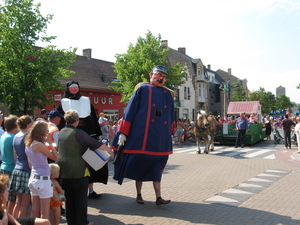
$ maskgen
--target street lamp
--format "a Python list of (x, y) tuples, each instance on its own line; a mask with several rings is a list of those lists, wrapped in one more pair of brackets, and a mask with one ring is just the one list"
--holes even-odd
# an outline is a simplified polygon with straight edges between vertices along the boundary
[(218, 88), (223, 91), (223, 99), (224, 97), (223, 104), (223, 118), (225, 118), (226, 114), (226, 91), (230, 90), (229, 89), (226, 84), (222, 85)]

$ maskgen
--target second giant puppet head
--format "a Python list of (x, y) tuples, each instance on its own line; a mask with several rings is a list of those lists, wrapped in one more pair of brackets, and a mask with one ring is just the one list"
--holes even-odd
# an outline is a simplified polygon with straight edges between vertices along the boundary
[(80, 88), (79, 83), (75, 81), (70, 81), (72, 82), (67, 83), (66, 87), (67, 87), (65, 91), (64, 98), (66, 98), (78, 100), (81, 96), (80, 92)]

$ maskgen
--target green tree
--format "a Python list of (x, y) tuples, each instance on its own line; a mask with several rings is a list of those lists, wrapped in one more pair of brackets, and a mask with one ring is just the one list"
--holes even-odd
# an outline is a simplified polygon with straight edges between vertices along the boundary
[(150, 31), (148, 31), (145, 38), (139, 37), (136, 44), (134, 46), (131, 42), (128, 48), (127, 53), (123, 54), (116, 54), (116, 62), (114, 65), (115, 71), (119, 80), (118, 82), (114, 82), (115, 86), (109, 87), (116, 91), (122, 93), (122, 101), (128, 101), (132, 94), (136, 85), (141, 82), (149, 82), (149, 74), (152, 68), (156, 65), (162, 65), (167, 67), (168, 71), (166, 86), (167, 87), (173, 90), (185, 82), (185, 81), (182, 79), (186, 77), (185, 69), (179, 63), (169, 68), (166, 58), (168, 48), (163, 48), (160, 43), (161, 43), (161, 36), (154, 37)]
[(290, 97), (285, 96), (287, 95), (281, 94), (283, 95), (278, 95), (280, 96), (276, 97), (276, 109), (280, 110), (284, 110), (288, 108), (291, 108), (293, 105), (289, 98)]
[(247, 99), (247, 94), (243, 87), (240, 84), (240, 82), (236, 82), (231, 85), (232, 93), (232, 95), (231, 100), (234, 101), (246, 101)]
[(5, 5), (0, 7), (0, 81), (0, 102), (4, 103), (9, 109), (11, 113), (20, 114), (27, 114), (29, 109), (40, 108), (47, 104), (51, 104), (52, 97), (51, 90), (60, 89), (64, 89), (57, 78), (67, 78), (74, 72), (67, 70), (76, 57), (76, 49), (64, 50), (66, 49), (59, 50), (54, 46), (49, 45), (47, 48), (41, 48), (35, 47), (35, 43), (40, 40), (44, 42), (49, 42), (55, 38), (54, 36), (46, 37), (46, 31), (47, 25), (52, 18), (52, 15), (42, 16), (39, 10), (40, 4), (34, 5), (32, 0), (6, 0)]
[(270, 114), (270, 112), (276, 109), (276, 105), (275, 96), (272, 92), (266, 92), (264, 88), (260, 87), (259, 90), (255, 91), (251, 93), (249, 98), (247, 99), (250, 101), (260, 101), (262, 113), (263, 115), (268, 114)]

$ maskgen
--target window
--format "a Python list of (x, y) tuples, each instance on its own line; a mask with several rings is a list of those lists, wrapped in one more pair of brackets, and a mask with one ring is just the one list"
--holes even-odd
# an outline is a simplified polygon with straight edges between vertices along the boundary
[(198, 96), (201, 97), (202, 97), (203, 92), (202, 89), (202, 84), (199, 84), (198, 89)]
[(207, 87), (204, 83), (200, 83), (198, 87), (198, 97), (199, 97), (203, 99), (207, 98)]
[(184, 87), (184, 99), (187, 99), (187, 89), (188, 88)]
[(201, 75), (202, 73), (201, 67), (199, 67), (198, 70), (198, 75)]

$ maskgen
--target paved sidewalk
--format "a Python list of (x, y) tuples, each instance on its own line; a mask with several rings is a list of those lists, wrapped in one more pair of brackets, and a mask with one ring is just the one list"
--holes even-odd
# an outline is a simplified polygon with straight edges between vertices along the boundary
[[(173, 200), (169, 205), (155, 206), (155, 196), (151, 182), (144, 182), (142, 193), (146, 204), (142, 205), (135, 203), (135, 181), (127, 180), (120, 186), (112, 179), (113, 173), (113, 163), (109, 162), (110, 175), (108, 185), (95, 184), (95, 191), (103, 194), (100, 200), (89, 200), (88, 219), (96, 224), (120, 225), (125, 224), (170, 224), (174, 225), (193, 224), (215, 224), (219, 225), (236, 224), (300, 224), (300, 160), (300, 154), (296, 154), (297, 147), (285, 151), (282, 144), (282, 149), (278, 150), (278, 159), (240, 158), (227, 157), (205, 154), (198, 155), (190, 154), (175, 154), (171, 155), (162, 178), (162, 198)], [(210, 203), (206, 200), (232, 189), (238, 185), (248, 183), (260, 176), (271, 172), (280, 173), (285, 172), (284, 176), (274, 179), (273, 183), (246, 199), (242, 200), (238, 207), (225, 203)], [(67, 224), (63, 216), (60, 224)], [(251, 187), (247, 190), (251, 193)], [(233, 194), (232, 198), (237, 197)]]

